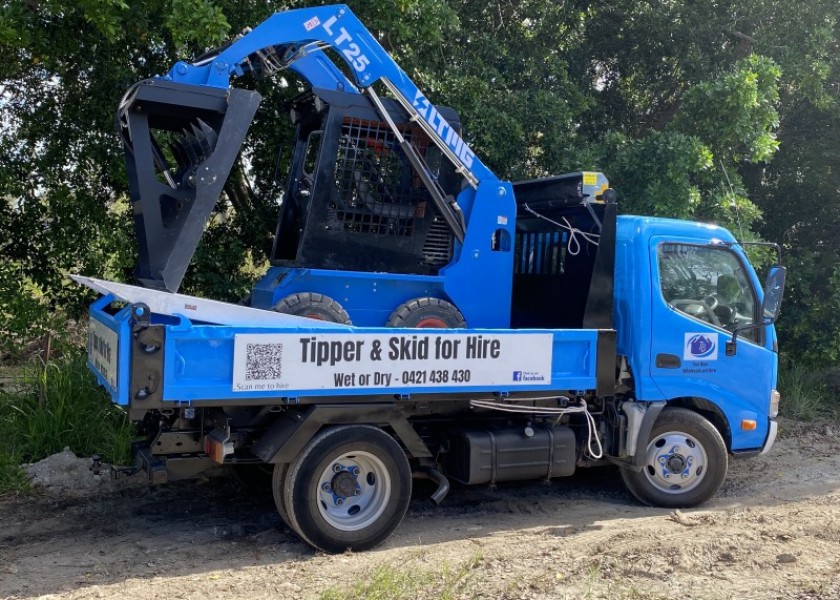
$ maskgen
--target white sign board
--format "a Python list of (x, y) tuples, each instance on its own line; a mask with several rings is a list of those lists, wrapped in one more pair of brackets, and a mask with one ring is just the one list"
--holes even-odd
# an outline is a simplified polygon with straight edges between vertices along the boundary
[(507, 388), (551, 384), (552, 334), (499, 334), (429, 333), (419, 330), (409, 334), (236, 334), (235, 339), (233, 379), (233, 392), (246, 392), (280, 390), (328, 390), (362, 388), (377, 388), (495, 386)]
[(92, 317), (89, 322), (88, 335), (88, 359), (93, 366), (105, 379), (112, 389), (117, 390), (118, 358), (118, 334)]

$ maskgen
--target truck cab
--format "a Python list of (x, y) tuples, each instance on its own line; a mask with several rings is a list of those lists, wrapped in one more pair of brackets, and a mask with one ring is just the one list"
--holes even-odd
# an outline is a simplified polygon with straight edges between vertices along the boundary
[[(719, 427), (730, 451), (735, 455), (753, 453), (771, 445), (776, 435), (777, 394), (775, 390), (778, 361), (776, 335), (773, 325), (761, 326), (762, 286), (742, 247), (726, 229), (713, 225), (648, 217), (620, 216), (617, 227), (614, 316), (618, 354), (626, 357), (633, 376), (635, 398), (649, 402), (666, 402), (671, 406), (684, 406), (707, 415)], [(736, 331), (740, 333), (735, 351), (727, 352), (726, 345)]]

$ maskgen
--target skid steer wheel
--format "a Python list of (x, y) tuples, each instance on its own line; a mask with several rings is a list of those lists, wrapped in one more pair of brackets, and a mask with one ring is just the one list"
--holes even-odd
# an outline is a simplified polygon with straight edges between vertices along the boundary
[(424, 328), (466, 328), (466, 322), (461, 312), (452, 304), (448, 301), (432, 297), (424, 297), (405, 302), (392, 312), (385, 327)]
[(701, 504), (715, 495), (727, 474), (727, 452), (725, 444), (718, 430), (707, 420), (698, 414), (683, 408), (667, 408), (658, 416), (651, 433), (650, 441), (644, 451), (644, 465), (642, 471), (636, 472), (626, 469), (621, 470), (622, 477), (630, 492), (644, 504), (671, 508), (690, 507)]
[(311, 440), (289, 467), (285, 479), (284, 492), (285, 506), (291, 527), (307, 543), (326, 552), (360, 551), (373, 547), (388, 537), (403, 519), (411, 497), (411, 470), (404, 452), (395, 439), (377, 427), (362, 425), (348, 425), (325, 429)]
[(327, 296), (316, 293), (304, 292), (291, 294), (278, 301), (273, 310), (277, 312), (299, 316), (330, 322), (345, 324), (351, 324), (351, 320), (347, 312), (338, 302)]

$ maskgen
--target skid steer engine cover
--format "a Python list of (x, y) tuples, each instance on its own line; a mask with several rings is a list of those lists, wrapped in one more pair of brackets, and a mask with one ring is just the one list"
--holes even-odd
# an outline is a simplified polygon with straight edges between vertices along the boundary
[(117, 111), (117, 126), (124, 145), (135, 228), (139, 251), (136, 277), (143, 286), (176, 292), (179, 287), (205, 227), (235, 161), (261, 99), (257, 92), (239, 89), (224, 89), (175, 83), (159, 79), (140, 81), (128, 91)]

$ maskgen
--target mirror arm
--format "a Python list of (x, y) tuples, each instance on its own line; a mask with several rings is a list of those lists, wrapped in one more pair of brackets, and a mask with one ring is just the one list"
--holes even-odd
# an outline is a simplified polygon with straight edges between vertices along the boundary
[(725, 350), (725, 356), (734, 356), (736, 353), (736, 348), (737, 346), (736, 341), (738, 336), (741, 332), (773, 324), (773, 320), (765, 320), (759, 323), (755, 323), (741, 326), (736, 328), (733, 330), (731, 339), (726, 343)]

